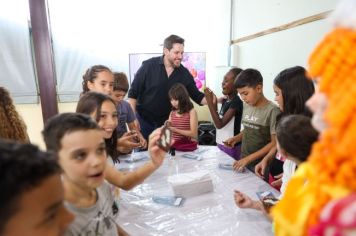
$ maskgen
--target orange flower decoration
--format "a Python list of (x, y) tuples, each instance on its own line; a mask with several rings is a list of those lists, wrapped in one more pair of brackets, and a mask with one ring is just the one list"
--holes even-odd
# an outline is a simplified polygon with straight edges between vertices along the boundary
[(319, 88), (328, 98), (328, 107), (325, 113), (325, 119), (328, 124), (328, 128), (323, 133), (319, 141), (314, 146), (308, 161), (299, 167), (294, 177), (290, 180), (283, 198), (271, 211), (275, 221), (275, 236), (297, 236), (308, 235), (308, 229), (317, 223), (322, 209), (331, 199), (339, 198), (356, 191), (356, 32), (352, 30), (343, 28), (337, 28), (328, 34), (311, 55), (309, 62), (310, 67), (309, 74), (312, 78), (321, 78)]

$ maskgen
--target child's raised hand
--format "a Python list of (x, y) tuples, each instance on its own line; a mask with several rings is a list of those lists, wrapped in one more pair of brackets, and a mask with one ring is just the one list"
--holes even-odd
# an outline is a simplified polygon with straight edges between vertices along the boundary
[(148, 151), (150, 156), (153, 163), (157, 168), (162, 165), (166, 152), (161, 148), (157, 145), (157, 142), (161, 137), (162, 128), (159, 128), (155, 130), (150, 134), (149, 139)]
[(237, 190), (234, 190), (234, 196), (235, 204), (240, 208), (252, 208), (253, 206), (253, 202), (251, 198)]
[(208, 87), (204, 89), (204, 92), (206, 100), (208, 104), (213, 104), (213, 97), (215, 96), (213, 92), (212, 92)]

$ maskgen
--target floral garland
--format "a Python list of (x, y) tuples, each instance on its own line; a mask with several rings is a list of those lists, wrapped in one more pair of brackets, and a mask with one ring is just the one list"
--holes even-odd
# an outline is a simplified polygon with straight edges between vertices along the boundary
[(321, 92), (328, 97), (328, 106), (325, 113), (325, 119), (328, 125), (317, 143), (313, 145), (312, 152), (307, 162), (299, 167), (294, 177), (290, 180), (283, 198), (271, 211), (275, 222), (275, 236), (297, 236), (308, 235), (310, 227), (318, 223), (321, 210), (330, 200), (342, 197), (356, 191), (356, 31), (343, 28), (334, 28), (317, 47), (309, 59), (309, 75), (313, 78), (321, 78), (319, 86)]

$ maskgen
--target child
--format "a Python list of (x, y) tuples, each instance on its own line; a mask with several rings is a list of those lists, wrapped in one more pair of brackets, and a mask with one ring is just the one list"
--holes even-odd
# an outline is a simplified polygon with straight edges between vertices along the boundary
[(259, 71), (252, 69), (245, 69), (237, 77), (235, 81), (235, 85), (239, 94), (244, 102), (243, 109), (242, 123), (244, 127), (244, 130), (235, 136), (226, 140), (226, 144), (231, 147), (242, 140), (241, 153), (241, 159), (234, 162), (234, 169), (242, 169), (246, 167), (252, 171), (254, 171), (256, 163), (269, 152), (271, 148), (275, 146), (275, 131), (276, 117), (280, 112), (277, 106), (272, 102), (266, 99), (263, 93), (263, 78)]
[[(294, 174), (295, 170), (298, 165), (306, 160), (310, 153), (313, 143), (317, 141), (319, 133), (312, 127), (310, 118), (302, 115), (290, 115), (284, 117), (278, 122), (276, 130), (277, 140), (277, 148), (278, 152), (282, 154), (286, 159), (284, 167), (284, 175), (288, 176)], [(250, 198), (246, 195), (236, 190), (235, 191), (234, 198), (237, 206), (241, 208), (252, 208), (258, 210), (265, 211), (265, 210), (261, 201), (255, 201)], [(282, 188), (281, 197), (283, 196), (285, 187), (286, 181), (283, 181)]]
[(26, 126), (21, 117), (17, 112), (9, 93), (4, 87), (0, 87), (0, 138), (15, 140), (19, 142), (25, 143), (29, 143), (29, 138), (27, 133)]
[(0, 196), (0, 235), (13, 236), (23, 235), (34, 236), (62, 235), (70, 223), (73, 219), (73, 215), (66, 210), (63, 204), (63, 200), (64, 192), (60, 177), (61, 171), (53, 155), (39, 150), (36, 146), (29, 144), (20, 144), (12, 142), (5, 142), (3, 139), (0, 143), (0, 185), (2, 189)]
[(169, 120), (166, 123), (171, 131), (172, 131), (173, 143), (172, 147), (179, 151), (192, 151), (197, 149), (197, 142), (192, 140), (197, 138), (198, 132), (198, 122), (197, 113), (193, 106), (192, 102), (191, 102), (187, 91), (183, 85), (179, 83), (174, 84), (168, 92), (172, 108), (172, 110), (169, 116)]
[(88, 116), (77, 113), (63, 113), (48, 120), (43, 131), (44, 138), (47, 149), (58, 153), (58, 160), (60, 165), (63, 170), (62, 179), (65, 191), (65, 199), (66, 207), (75, 215), (75, 219), (67, 231), (65, 235), (87, 235), (91, 234), (100, 235), (118, 235), (118, 230), (114, 219), (115, 215), (113, 210), (114, 200), (111, 194), (109, 186), (104, 180), (104, 176), (106, 165), (106, 154), (105, 143), (102, 136), (102, 131), (95, 122)]
[[(306, 75), (306, 70), (300, 66), (295, 66), (284, 70), (279, 73), (274, 80), (273, 89), (275, 93), (275, 100), (280, 108), (281, 112), (277, 117), (277, 123), (283, 116), (294, 114), (299, 114), (311, 117), (311, 112), (306, 108), (305, 103), (314, 93), (315, 89), (313, 83)], [(265, 173), (267, 166), (269, 166), (269, 171), (270, 175), (269, 177), (271, 185), (277, 188), (281, 185), (281, 180), (283, 169), (283, 164), (284, 158), (278, 152), (275, 159), (275, 155), (267, 155), (261, 162), (256, 165), (255, 171), (258, 176), (262, 177)]]
[[(114, 199), (109, 184), (104, 181), (104, 177), (108, 174), (106, 149), (103, 136), (110, 131), (99, 127), (97, 123), (90, 117), (84, 114), (76, 113), (62, 113), (48, 120), (43, 131), (44, 138), (47, 149), (56, 152), (58, 155), (60, 165), (63, 171), (62, 179), (65, 191), (65, 198), (67, 207), (75, 214), (76, 218), (69, 228), (67, 235), (86, 235), (90, 234), (101, 235), (118, 235), (118, 229), (114, 219), (117, 209), (115, 208)], [(165, 155), (158, 147), (151, 144), (150, 149), (151, 155), (159, 156), (162, 161)], [(125, 179), (126, 175), (115, 170), (117, 174), (116, 179), (117, 183), (122, 183)], [(159, 138), (159, 130), (152, 134), (151, 140), (154, 144)], [(109, 101), (111, 98), (103, 94), (95, 93), (106, 97)], [(116, 112), (114, 101), (111, 109)], [(102, 109), (104, 113), (99, 116), (105, 116), (106, 109)], [(93, 93), (88, 93), (80, 99), (84, 98)], [(116, 116), (110, 119), (116, 120)], [(93, 113), (94, 117), (98, 113)], [(114, 127), (111, 132), (115, 131)]]
[(90, 115), (98, 124), (106, 143), (107, 154), (109, 154), (109, 163), (110, 163), (105, 172), (105, 178), (112, 184), (123, 189), (128, 190), (134, 187), (140, 183), (162, 165), (164, 157), (164, 152), (156, 149), (157, 147), (154, 141), (150, 146), (149, 151), (152, 159), (144, 165), (133, 172), (125, 173), (125, 174), (117, 170), (113, 166), (113, 162), (118, 162), (117, 147), (116, 148), (117, 143), (113, 137), (116, 135), (117, 117), (117, 111), (114, 102), (111, 97), (101, 93), (89, 92), (83, 95), (79, 101), (77, 107), (76, 112)]
[(221, 111), (220, 109), (219, 115), (217, 111), (216, 97), (212, 91), (209, 88), (205, 89), (205, 97), (207, 101), (211, 116), (214, 122), (215, 127), (217, 128), (216, 133), (216, 140), (218, 148), (220, 149), (235, 159), (238, 159), (240, 155), (240, 146), (237, 142), (234, 147), (226, 147), (223, 143), (227, 138), (236, 135), (240, 133), (243, 105), (243, 104), (239, 96), (237, 96), (237, 91), (234, 85), (234, 81), (236, 77), (242, 70), (239, 68), (232, 68), (225, 74), (224, 79), (222, 83), (222, 93), (227, 97), (222, 102)]
[[(112, 97), (116, 103), (119, 116), (119, 124), (117, 128), (118, 137), (121, 137), (125, 133), (129, 131), (135, 132), (138, 136), (140, 144), (142, 149), (147, 149), (147, 142), (139, 131), (136, 125), (138, 122), (134, 113), (129, 103), (126, 101), (124, 99), (128, 90), (129, 86), (128, 82), (127, 77), (124, 73), (120, 72), (118, 73), (114, 73), (114, 83)], [(130, 130), (127, 130), (126, 125), (127, 124)], [(127, 151), (130, 152), (130, 150)]]
[[(83, 76), (83, 80), (82, 84), (83, 90), (82, 95), (89, 91), (93, 91), (102, 93), (111, 96), (113, 92), (114, 76), (112, 72), (108, 67), (101, 65), (95, 65), (88, 69)], [(138, 148), (142, 145), (134, 140), (137, 136), (137, 134), (126, 133), (117, 139), (118, 145), (118, 151), (122, 153), (127, 153), (131, 152), (134, 148)]]

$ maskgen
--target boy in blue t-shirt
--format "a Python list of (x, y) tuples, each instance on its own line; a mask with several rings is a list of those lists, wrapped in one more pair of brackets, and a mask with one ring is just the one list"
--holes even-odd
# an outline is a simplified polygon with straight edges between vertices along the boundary
[[(147, 148), (147, 142), (139, 130), (139, 129), (135, 123), (139, 124), (135, 115), (129, 103), (126, 101), (124, 99), (129, 88), (127, 77), (125, 73), (119, 72), (114, 72), (114, 80), (112, 98), (116, 103), (119, 116), (118, 115), (117, 137), (121, 137), (126, 134), (129, 130), (127, 130), (127, 125), (130, 130), (130, 131), (134, 131), (137, 135), (140, 144), (140, 148), (144, 149)], [(131, 149), (127, 149), (127, 153), (132, 151)]]
[(239, 134), (227, 140), (226, 142), (228, 146), (233, 146), (238, 142), (242, 141), (241, 152), (241, 159), (234, 162), (234, 169), (242, 169), (246, 167), (254, 172), (255, 166), (266, 154), (271, 155), (270, 149), (276, 145), (275, 131), (276, 121), (276, 117), (280, 112), (279, 107), (266, 98), (263, 93), (263, 79), (261, 74), (258, 70), (252, 69), (246, 69), (238, 75), (235, 81), (235, 85), (239, 94), (244, 102), (243, 109), (242, 122), (241, 122), (244, 128)]

